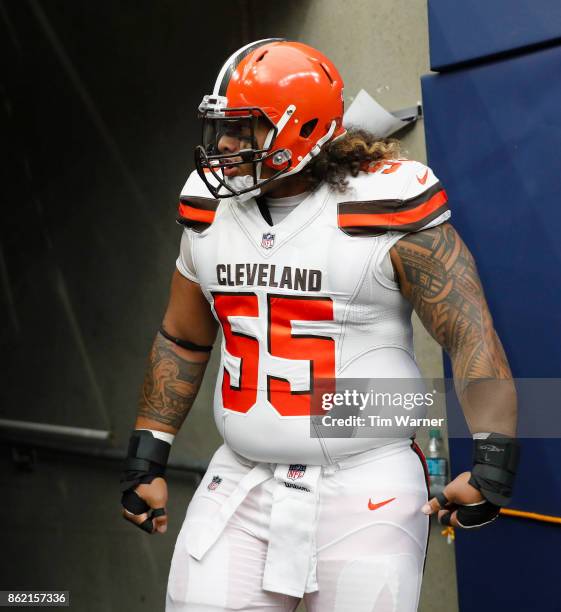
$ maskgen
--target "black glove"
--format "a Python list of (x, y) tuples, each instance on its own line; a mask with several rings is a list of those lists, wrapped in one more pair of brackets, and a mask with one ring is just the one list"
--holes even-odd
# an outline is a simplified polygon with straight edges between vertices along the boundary
[(442, 508), (446, 507), (450, 511), (442, 515), (440, 519), (440, 523), (445, 526), (449, 525), (453, 510), (457, 510), (456, 519), (460, 527), (468, 529), (481, 527), (495, 520), (499, 516), (500, 507), (489, 502), (485, 499), (477, 503), (461, 505), (451, 504), (443, 493), (437, 493), (436, 497)]
[(171, 445), (153, 436), (152, 432), (145, 430), (135, 430), (131, 435), (129, 443), (128, 453), (120, 479), (122, 495), (121, 504), (129, 513), (136, 515), (150, 512), (149, 517), (142, 523), (137, 525), (143, 530), (149, 533), (153, 533), (153, 524), (152, 519), (165, 514), (165, 508), (159, 508), (153, 509), (134, 491), (139, 484), (149, 484), (157, 477), (164, 477)]

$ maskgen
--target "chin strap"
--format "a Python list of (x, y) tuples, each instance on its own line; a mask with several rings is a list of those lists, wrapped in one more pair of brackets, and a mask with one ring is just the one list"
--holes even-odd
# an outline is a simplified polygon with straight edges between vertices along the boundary
[[(282, 179), (300, 172), (306, 164), (320, 153), (323, 145), (331, 139), (336, 129), (336, 121), (332, 121), (329, 129), (325, 135), (319, 139), (309, 153), (300, 160), (297, 165), (285, 173), (281, 173), (278, 177), (273, 179), (273, 181)], [(251, 186), (248, 182), (253, 180), (252, 175), (242, 176), (229, 178), (225, 176), (225, 182), (232, 186), (237, 192)], [(287, 124), (295, 109), (294, 105), (290, 105), (287, 109), (277, 124), (277, 136)], [(258, 185), (254, 190), (234, 196), (239, 202), (244, 202), (252, 198), (256, 198), (261, 195), (261, 190)], [(262, 162), (259, 162), (256, 169), (257, 183), (266, 181), (260, 178), (262, 167)], [(268, 147), (274, 134), (274, 130), (270, 130), (264, 144), (264, 148)]]
[[(242, 190), (252, 186), (253, 182), (253, 177), (249, 175), (243, 175), (245, 176), (230, 177), (225, 177), (225, 182), (237, 191), (242, 191)], [(236, 195), (230, 196), (234, 198), (239, 202), (244, 202), (252, 198), (256, 198), (262, 193), (258, 185), (254, 190)], [(258, 179), (258, 181), (264, 182), (263, 179)]]
[(286, 173), (278, 178), (283, 178), (297, 173), (301, 171), (304, 166), (313, 158), (317, 156), (321, 151), (323, 145), (330, 140), (336, 128), (336, 121), (332, 121), (331, 125), (327, 133), (323, 137), (319, 139), (309, 153), (300, 160), (296, 166)]

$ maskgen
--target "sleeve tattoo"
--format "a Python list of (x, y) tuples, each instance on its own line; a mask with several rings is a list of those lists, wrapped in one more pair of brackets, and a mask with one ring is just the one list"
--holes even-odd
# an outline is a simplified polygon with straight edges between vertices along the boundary
[(176, 353), (171, 342), (157, 334), (149, 356), (147, 369), (142, 389), (138, 415), (179, 429), (193, 404), (202, 381), (207, 362), (192, 362)]
[(461, 392), (470, 381), (486, 379), (511, 379), (511, 373), (502, 345), (495, 331), (473, 257), (453, 227), (447, 223), (434, 228), (407, 235), (396, 243), (392, 253), (392, 259), (397, 270), (402, 292), (411, 303), (425, 327), (437, 342), (447, 351), (451, 358), (455, 377)]

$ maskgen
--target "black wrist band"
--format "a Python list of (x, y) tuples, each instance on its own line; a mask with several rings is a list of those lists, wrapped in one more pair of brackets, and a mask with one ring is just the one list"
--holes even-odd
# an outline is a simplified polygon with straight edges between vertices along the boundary
[(518, 441), (502, 434), (492, 433), (485, 439), (475, 439), (473, 459), (474, 463), (469, 484), (477, 488), (488, 501), (497, 506), (505, 506), (511, 501), (512, 491), (519, 459), (520, 449)]
[(131, 435), (127, 456), (125, 460), (121, 477), (121, 489), (123, 492), (134, 488), (140, 484), (148, 484), (155, 478), (164, 476), (167, 463), (171, 447), (169, 443), (154, 437), (151, 431), (143, 430), (134, 430)]
[(171, 447), (169, 443), (154, 437), (151, 431), (145, 430), (136, 430), (132, 432), (129, 442), (128, 453), (127, 458), (143, 459), (161, 466), (167, 465), (167, 463)]

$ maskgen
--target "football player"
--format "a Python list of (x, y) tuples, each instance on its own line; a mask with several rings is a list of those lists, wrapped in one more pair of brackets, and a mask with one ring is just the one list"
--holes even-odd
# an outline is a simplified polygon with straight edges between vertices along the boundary
[[(170, 447), (197, 394), (219, 326), (222, 330), (221, 359), (214, 400), (215, 423), (224, 439), (191, 501), (175, 547), (169, 578), (166, 611), (294, 610), (303, 597), (309, 611), (411, 611), (417, 608), (427, 542), (429, 514), (437, 512), (442, 523), (472, 529), (493, 521), (510, 498), (517, 462), (516, 397), (507, 360), (494, 328), (473, 258), (451, 223), (445, 190), (429, 167), (400, 156), (398, 143), (343, 126), (343, 82), (334, 64), (319, 51), (300, 43), (268, 38), (248, 45), (232, 54), (219, 72), (213, 90), (199, 105), (203, 139), (195, 154), (196, 168), (180, 194), (179, 219), (184, 228), (167, 310), (152, 347), (137, 419), (122, 480), (124, 517), (150, 533), (164, 533), (167, 525), (165, 468)], [(474, 439), (474, 468), (452, 480), (440, 495), (429, 500), (422, 454), (414, 441), (415, 425), (384, 433), (330, 435), (315, 407), (314, 392), (342, 379), (394, 379), (417, 382), (421, 376), (413, 354), (411, 316), (413, 308), (434, 338), (451, 356), (456, 388)]]

